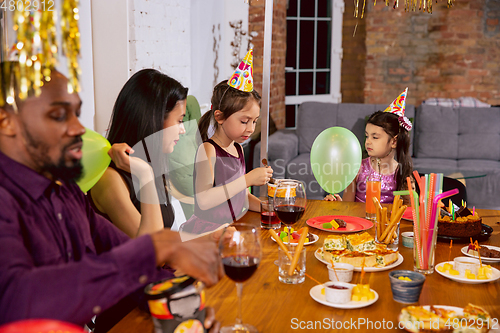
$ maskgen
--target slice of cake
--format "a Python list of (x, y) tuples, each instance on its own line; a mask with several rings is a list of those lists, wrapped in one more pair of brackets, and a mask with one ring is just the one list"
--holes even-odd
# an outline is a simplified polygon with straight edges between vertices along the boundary
[(351, 251), (360, 251), (372, 250), (376, 248), (375, 241), (373, 237), (371, 236), (366, 232), (361, 232), (363, 233), (356, 234), (352, 234), (348, 236), (346, 236), (346, 244), (347, 248)]
[(341, 250), (346, 249), (346, 240), (344, 236), (345, 235), (329, 235), (324, 241), (324, 242), (323, 246), (324, 250)]
[(438, 219), (438, 235), (442, 236), (463, 237), (468, 237), (475, 236), (480, 234), (482, 229), (481, 223), (482, 221), (476, 211), (474, 215), (467, 208), (462, 206), (455, 214), (455, 219), (453, 219), (453, 216), (443, 215), (445, 216), (440, 215)]

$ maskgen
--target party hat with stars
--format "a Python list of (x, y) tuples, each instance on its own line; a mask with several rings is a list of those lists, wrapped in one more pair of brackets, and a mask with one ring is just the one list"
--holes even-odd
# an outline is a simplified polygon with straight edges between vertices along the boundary
[(389, 112), (397, 115), (400, 118), (398, 118), (400, 126), (404, 127), (406, 130), (410, 131), (412, 127), (412, 125), (409, 119), (404, 115), (405, 109), (406, 99), (408, 88), (406, 88), (405, 91), (400, 94), (384, 111), (385, 112)]
[(241, 91), (248, 92), (253, 91), (253, 49), (250, 49), (238, 67), (228, 81), (228, 85), (232, 87)]

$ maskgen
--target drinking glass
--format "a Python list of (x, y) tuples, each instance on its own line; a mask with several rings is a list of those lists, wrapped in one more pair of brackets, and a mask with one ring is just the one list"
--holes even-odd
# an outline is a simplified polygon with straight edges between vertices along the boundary
[(376, 216), (376, 208), (373, 202), (373, 197), (376, 197), (380, 202), (381, 192), (381, 182), (380, 178), (372, 174), (367, 178), (366, 183), (366, 218), (371, 220), (375, 220)]
[[(305, 211), (307, 201), (306, 196), (305, 186), (302, 181), (294, 180), (287, 180), (279, 183), (274, 194), (274, 211), (281, 222), (290, 227), (301, 219)], [(290, 244), (290, 234), (289, 239), (288, 244)]]
[(253, 225), (242, 223), (235, 223), (230, 225), (233, 227), (225, 230), (220, 239), (219, 247), (225, 274), (236, 283), (238, 302), (238, 314), (235, 325), (221, 328), (221, 332), (225, 333), (232, 332), (258, 332), (254, 326), (242, 323), (242, 295), (243, 283), (251, 277), (256, 270), (261, 259), (261, 248), (257, 230)]
[(261, 225), (261, 229), (280, 229), (281, 225), (281, 224), (274, 211), (274, 206), (272, 202), (272, 199), (271, 201), (267, 200), (264, 200), (260, 202)]

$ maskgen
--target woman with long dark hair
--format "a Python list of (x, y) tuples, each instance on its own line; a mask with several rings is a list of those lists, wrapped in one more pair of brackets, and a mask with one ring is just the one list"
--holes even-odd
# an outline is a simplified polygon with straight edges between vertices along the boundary
[[(113, 146), (109, 153), (113, 161), (89, 194), (97, 212), (101, 213), (131, 237), (153, 232), (163, 228), (173, 226), (174, 214), (167, 192), (167, 159), (165, 154), (171, 153), (181, 134), (185, 132), (182, 120), (186, 111), (187, 89), (174, 79), (154, 69), (143, 69), (133, 75), (122, 88), (115, 103), (107, 137)], [(135, 149), (143, 158), (132, 157)]]

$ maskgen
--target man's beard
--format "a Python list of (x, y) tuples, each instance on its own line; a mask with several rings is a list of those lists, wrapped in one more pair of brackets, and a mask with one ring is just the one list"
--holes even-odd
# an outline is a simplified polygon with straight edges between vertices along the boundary
[(27, 141), (27, 147), (28, 151), (35, 161), (38, 161), (38, 171), (42, 173), (47, 173), (56, 179), (66, 182), (77, 181), (83, 176), (83, 167), (80, 160), (74, 160), (72, 166), (67, 166), (64, 156), (64, 151), (70, 146), (82, 141), (81, 137), (77, 137), (62, 149), (61, 156), (57, 163), (53, 163), (48, 155), (49, 148), (47, 145), (31, 136), (29, 132), (25, 130), (25, 137)]

